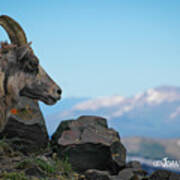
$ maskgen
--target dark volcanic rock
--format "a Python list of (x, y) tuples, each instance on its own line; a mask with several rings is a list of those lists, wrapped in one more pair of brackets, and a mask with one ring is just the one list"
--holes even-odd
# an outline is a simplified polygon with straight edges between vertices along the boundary
[(49, 140), (48, 137), (47, 129), (46, 128), (44, 119), (40, 110), (39, 105), (36, 101), (25, 97), (21, 97), (18, 104), (8, 112), (8, 116), (7, 118), (8, 120), (6, 125), (2, 132), (0, 133), (0, 137), (2, 138), (4, 137), (11, 142), (12, 146), (16, 149), (21, 151), (25, 153), (29, 153), (39, 151), (40, 149), (44, 149), (47, 145)]
[(87, 180), (146, 180), (149, 178), (146, 178), (143, 170), (140, 170), (142, 171), (139, 175), (140, 169), (138, 171), (135, 169), (131, 168), (127, 168), (122, 170), (121, 170), (118, 175), (110, 175), (108, 171), (103, 171), (92, 169), (87, 170), (85, 173), (84, 173)]
[(117, 174), (119, 170), (125, 166), (126, 150), (122, 144), (121, 144), (119, 135), (114, 129), (108, 128), (107, 124), (106, 119), (100, 117), (92, 116), (82, 116), (76, 120), (70, 120), (61, 122), (61, 123), (55, 133), (52, 137), (52, 141), (51, 142), (53, 150), (58, 153), (59, 157), (64, 159), (68, 158), (69, 161), (72, 165), (73, 169), (80, 172), (84, 172), (88, 169), (92, 169), (107, 170), (113, 174)]
[(122, 170), (121, 170), (118, 175), (113, 177), (113, 180), (131, 180), (135, 179), (136, 180), (140, 180), (146, 178), (147, 172), (146, 172), (143, 170), (139, 168), (126, 168)]
[(139, 161), (131, 161), (126, 164), (126, 168), (131, 168), (142, 169), (142, 167)]
[(44, 173), (36, 166), (32, 167), (31, 167), (25, 170), (25, 174), (29, 176), (32, 176), (40, 178), (45, 178), (46, 177)]
[(176, 173), (165, 170), (158, 170), (156, 171), (151, 175), (149, 179), (152, 180), (180, 180), (180, 174), (176, 174)]
[(85, 172), (85, 176), (87, 180), (111, 180), (112, 179), (110, 175), (107, 171), (103, 171), (92, 169), (90, 169)]
[(114, 180), (119, 180), (117, 179), (124, 180), (131, 180), (131, 179), (134, 175), (133, 171), (132, 170), (132, 169), (127, 168), (129, 169), (125, 169), (119, 172), (118, 176), (116, 176), (115, 175)]

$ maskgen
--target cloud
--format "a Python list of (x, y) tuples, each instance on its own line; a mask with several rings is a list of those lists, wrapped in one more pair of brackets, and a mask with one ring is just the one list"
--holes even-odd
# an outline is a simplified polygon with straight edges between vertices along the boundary
[[(139, 109), (142, 108), (147, 105), (154, 106), (158, 105), (165, 102), (173, 102), (179, 100), (180, 100), (180, 91), (170, 88), (159, 88), (154, 89), (150, 89), (145, 92), (139, 93), (132, 97), (128, 98), (120, 96), (101, 97), (89, 100), (86, 100), (82, 102), (80, 102), (76, 104), (70, 109), (60, 113), (58, 117), (64, 118), (69, 117), (73, 117), (78, 115), (82, 115), (83, 113), (96, 115), (100, 115), (108, 117), (108, 119), (111, 119), (115, 117), (119, 117), (124, 115), (124, 114), (134, 110), (135, 108)], [(176, 116), (180, 115), (180, 107), (179, 107), (170, 115), (170, 119), (174, 119)]]
[(176, 111), (170, 114), (170, 119), (175, 119), (179, 114), (180, 116), (180, 106), (176, 108)]
[(114, 117), (119, 117), (123, 115), (125, 113), (130, 111), (135, 107), (132, 105), (128, 105), (130, 106), (125, 106), (119, 110), (114, 112), (111, 116), (111, 118)]
[(159, 104), (165, 101), (168, 102), (172, 102), (179, 99), (180, 101), (180, 94), (175, 91), (159, 91), (155, 89), (149, 89), (147, 92), (147, 94), (146, 99), (147, 103), (152, 104)]
[(121, 96), (113, 96), (109, 97), (103, 97), (91, 100), (86, 101), (78, 104), (73, 107), (73, 110), (79, 110), (81, 111), (90, 110), (94, 111), (100, 109), (100, 108), (109, 107), (115, 106), (119, 104), (120, 104), (125, 101), (125, 98)]

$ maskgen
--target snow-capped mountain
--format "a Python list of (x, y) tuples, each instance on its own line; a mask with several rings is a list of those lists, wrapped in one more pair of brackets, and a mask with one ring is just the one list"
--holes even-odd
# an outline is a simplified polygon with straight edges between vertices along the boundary
[[(121, 136), (137, 136), (158, 137), (171, 138), (180, 136), (180, 127), (177, 125), (180, 121), (180, 87), (163, 86), (153, 89), (149, 89), (145, 92), (139, 93), (132, 97), (113, 96), (109, 97), (101, 97), (93, 99), (82, 99), (62, 111), (62, 109), (60, 113), (58, 109), (55, 113), (48, 117), (48, 121), (51, 121), (51, 126), (55, 122), (59, 122), (60, 120), (73, 119), (81, 115), (94, 115), (106, 117), (108, 119), (109, 125), (119, 131)], [(65, 99), (64, 102), (65, 105)]]

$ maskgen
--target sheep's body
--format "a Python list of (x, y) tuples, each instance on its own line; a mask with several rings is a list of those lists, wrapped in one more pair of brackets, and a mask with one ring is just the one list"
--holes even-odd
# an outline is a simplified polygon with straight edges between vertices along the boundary
[[(2, 43), (1, 42), (0, 57), (0, 131), (1, 131), (6, 123), (7, 117), (6, 119), (6, 114), (9, 109), (14, 105), (13, 101), (9, 100), (11, 99), (9, 94), (5, 94), (4, 84), (5, 82), (5, 73), (3, 69), (3, 64), (7, 63), (5, 62), (7, 57), (6, 56), (5, 58), (3, 53), (5, 49), (3, 50), (5, 44), (7, 45), (7, 43)], [(9, 44), (9, 48), (11, 47)], [(8, 48), (6, 45), (6, 49)]]
[(1, 43), (0, 54), (0, 131), (3, 129), (6, 123), (6, 114), (18, 101), (20, 96), (25, 96), (33, 99), (40, 100), (47, 104), (53, 104), (60, 99), (61, 90), (56, 84), (48, 75), (39, 64), (39, 59), (35, 56), (33, 51), (30, 46), (27, 42), (25, 35), (22, 29), (15, 21), (7, 16), (0, 16), (0, 24), (4, 27), (8, 34), (12, 42), (12, 44), (5, 43)]

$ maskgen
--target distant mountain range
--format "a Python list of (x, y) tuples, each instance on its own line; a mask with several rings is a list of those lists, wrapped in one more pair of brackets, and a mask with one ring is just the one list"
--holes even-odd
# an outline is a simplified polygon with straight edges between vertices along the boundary
[(106, 117), (108, 121), (109, 125), (118, 131), (122, 137), (133, 136), (149, 137), (160, 138), (176, 138), (180, 137), (180, 126), (177, 125), (180, 123), (180, 87), (164, 86), (152, 89), (149, 89), (145, 92), (139, 93), (131, 97), (116, 96), (95, 98), (94, 99), (86, 98), (70, 98), (64, 99), (57, 104), (53, 107), (45, 106), (41, 104), (41, 107), (46, 118), (47, 122), (48, 130), (51, 135), (61, 120), (74, 119), (79, 116), (84, 115), (94, 115)]
[(145, 159), (158, 160), (162, 160), (163, 158), (168, 157), (168, 159), (174, 160), (178, 160), (180, 164), (180, 138), (172, 139), (157, 139), (137, 137), (129, 137), (127, 138), (122, 138), (122, 142), (125, 146), (130, 157), (141, 157)]
[(157, 169), (166, 169), (180, 173), (180, 138), (174, 139), (156, 139), (137, 137), (129, 137), (127, 138), (122, 138), (122, 142), (125, 146), (126, 147), (128, 156), (127, 161), (136, 160), (140, 161), (143, 166), (144, 169), (150, 173)]

